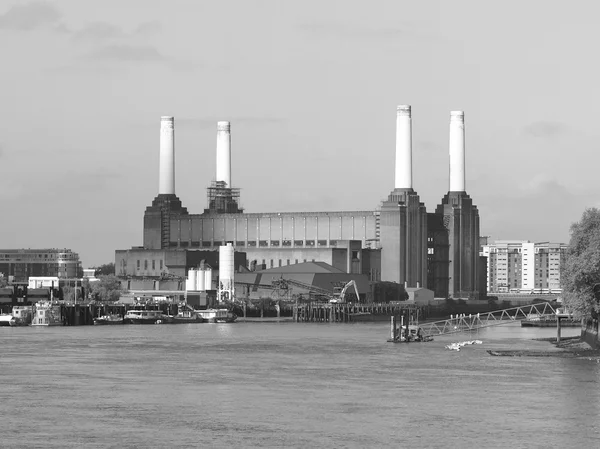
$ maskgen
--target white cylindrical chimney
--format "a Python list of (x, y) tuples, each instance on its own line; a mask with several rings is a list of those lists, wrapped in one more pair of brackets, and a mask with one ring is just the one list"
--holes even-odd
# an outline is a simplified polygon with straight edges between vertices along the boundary
[(227, 188), (231, 188), (231, 145), (230, 122), (226, 121), (219, 121), (217, 125), (217, 146), (216, 169), (216, 181), (221, 181), (225, 183)]
[(159, 194), (175, 194), (175, 166), (174, 143), (174, 118), (169, 116), (161, 116), (160, 137), (159, 173)]
[(450, 164), (449, 189), (450, 192), (462, 192), (466, 191), (465, 186), (465, 136), (464, 111), (451, 111), (450, 116), (449, 147)]
[(411, 105), (398, 105), (397, 110), (396, 137), (396, 156), (395, 179), (395, 188), (406, 189), (412, 189), (412, 140), (411, 117)]

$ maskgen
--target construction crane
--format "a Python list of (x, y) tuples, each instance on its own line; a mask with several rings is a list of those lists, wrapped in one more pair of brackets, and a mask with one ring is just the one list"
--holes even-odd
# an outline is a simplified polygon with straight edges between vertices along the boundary
[(346, 296), (345, 298), (346, 293), (349, 288), (353, 287), (354, 291), (356, 295), (357, 301), (360, 301), (360, 297), (358, 291), (356, 283), (354, 280), (352, 280), (344, 284), (339, 293), (335, 292), (341, 288), (339, 286), (334, 288), (334, 293), (333, 297), (328, 301), (331, 303), (346, 303)]

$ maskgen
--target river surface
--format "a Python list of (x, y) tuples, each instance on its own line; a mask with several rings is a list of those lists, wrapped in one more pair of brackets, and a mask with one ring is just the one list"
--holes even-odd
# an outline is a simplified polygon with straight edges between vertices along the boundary
[[(555, 329), (522, 328), (514, 325), (487, 328), (476, 333), (440, 336), (428, 343), (388, 344), (389, 325), (381, 323), (331, 324), (242, 322), (231, 324), (204, 324), (88, 327), (0, 328), (0, 448), (248, 448), (252, 447), (335, 448), (466, 448), (529, 448), (600, 447), (600, 365), (596, 360), (550, 357), (491, 357), (486, 349), (554, 349), (550, 343), (530, 340), (555, 335)], [(464, 347), (459, 353), (443, 348), (448, 343), (480, 338), (484, 344)], [(562, 336), (579, 335), (579, 329), (565, 328)]]

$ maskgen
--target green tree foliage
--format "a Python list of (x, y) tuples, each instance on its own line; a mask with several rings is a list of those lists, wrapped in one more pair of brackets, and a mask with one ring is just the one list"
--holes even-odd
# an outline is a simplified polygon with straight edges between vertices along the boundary
[(101, 275), (97, 278), (100, 280), (89, 283), (89, 290), (91, 298), (98, 301), (103, 301), (107, 302), (112, 301), (117, 301), (124, 290), (121, 285), (119, 278), (114, 275)]
[(566, 307), (578, 317), (585, 317), (598, 312), (600, 307), (594, 293), (594, 287), (600, 283), (600, 209), (592, 208), (585, 211), (580, 221), (571, 225), (571, 238), (565, 263), (561, 273), (561, 281), (563, 292), (563, 301)]
[(66, 285), (61, 288), (62, 292), (62, 298), (64, 301), (71, 302), (80, 301), (83, 299), (82, 294), (82, 286), (78, 284), (77, 288), (71, 285)]
[(109, 264), (105, 264), (101, 265), (95, 269), (95, 275), (96, 277), (102, 275), (114, 275), (115, 273), (115, 264), (113, 263), (107, 263)]

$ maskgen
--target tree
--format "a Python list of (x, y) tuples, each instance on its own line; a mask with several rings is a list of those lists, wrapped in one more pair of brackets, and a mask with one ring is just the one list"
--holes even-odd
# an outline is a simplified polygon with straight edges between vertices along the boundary
[(70, 285), (66, 285), (61, 287), (62, 293), (62, 300), (69, 302), (74, 302), (82, 300), (82, 295), (81, 286), (75, 287)]
[(566, 307), (579, 318), (598, 313), (600, 307), (593, 290), (600, 283), (600, 210), (596, 208), (590, 208), (585, 211), (580, 221), (571, 225), (571, 237), (565, 263), (561, 273), (561, 281), (563, 292), (563, 301)]
[(99, 301), (111, 302), (117, 301), (120, 297), (124, 290), (121, 285), (119, 278), (114, 275), (101, 275), (97, 278), (100, 280), (89, 283), (89, 289), (92, 299)]
[(95, 269), (95, 276), (104, 275), (114, 275), (115, 273), (115, 264), (113, 263), (107, 263), (109, 264), (105, 264), (101, 265)]

